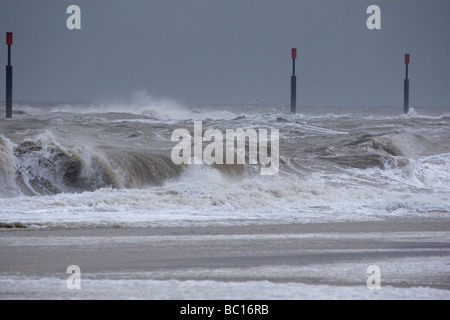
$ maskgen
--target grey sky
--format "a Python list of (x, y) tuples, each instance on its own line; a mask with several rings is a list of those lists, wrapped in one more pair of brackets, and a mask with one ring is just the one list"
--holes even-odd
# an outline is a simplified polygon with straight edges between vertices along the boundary
[[(265, 104), (288, 105), (290, 100), (291, 48), (298, 47), (297, 73), (299, 105), (402, 105), (404, 72), (403, 53), (410, 53), (411, 106), (450, 106), (450, 1), (446, 0), (360, 0), (124, 0), (52, 0), (27, 1), (21, 0), (0, 0), (0, 64), (6, 65), (5, 31), (14, 31), (12, 63), (14, 67), (14, 99), (29, 101), (86, 101), (130, 99), (135, 91), (144, 90), (150, 95), (175, 99), (186, 104), (218, 104), (252, 103), (256, 99)], [(81, 30), (66, 29), (67, 6), (75, 4), (81, 7)], [(366, 9), (371, 3), (381, 7), (381, 30), (368, 30)], [(5, 88), (5, 76), (0, 76), (0, 88)], [(0, 89), (0, 98), (4, 96), (4, 89)]]

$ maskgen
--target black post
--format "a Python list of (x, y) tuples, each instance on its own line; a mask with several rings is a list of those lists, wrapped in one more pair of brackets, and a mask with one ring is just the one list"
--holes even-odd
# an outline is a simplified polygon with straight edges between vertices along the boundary
[(296, 48), (292, 48), (292, 52), (293, 68), (291, 79), (291, 111), (292, 113), (296, 113), (296, 84), (295, 65), (295, 61), (297, 54), (297, 50)]
[(6, 35), (6, 43), (8, 46), (8, 63), (6, 66), (6, 99), (5, 103), (6, 109), (6, 118), (12, 118), (12, 92), (13, 84), (12, 82), (13, 68), (11, 64), (11, 46), (13, 42), (13, 35), (11, 32), (7, 32)]
[(297, 76), (293, 75), (291, 77), (291, 112), (295, 114), (296, 112), (296, 77)]
[(404, 82), (404, 112), (406, 115), (409, 111), (409, 79), (405, 79)]
[(410, 60), (410, 56), (409, 54), (405, 54), (406, 73), (405, 75), (404, 84), (404, 112), (406, 115), (409, 111), (409, 84), (408, 71), (408, 67)]
[(13, 69), (12, 65), (7, 65), (6, 68), (6, 117), (8, 119), (12, 118), (12, 73)]

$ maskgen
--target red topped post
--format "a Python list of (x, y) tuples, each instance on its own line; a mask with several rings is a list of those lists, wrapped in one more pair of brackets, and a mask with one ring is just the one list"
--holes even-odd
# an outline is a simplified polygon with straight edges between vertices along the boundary
[(292, 113), (296, 113), (296, 84), (295, 65), (295, 61), (297, 57), (297, 50), (296, 48), (292, 48), (291, 53), (291, 55), (293, 63), (293, 69), (291, 79), (291, 111)]
[(405, 54), (405, 59), (404, 59), (406, 67), (406, 71), (404, 83), (404, 112), (406, 115), (409, 111), (409, 83), (408, 72), (408, 68), (410, 61), (410, 54)]
[(405, 58), (406, 70), (406, 79), (408, 79), (408, 66), (410, 62), (410, 54), (405, 54)]

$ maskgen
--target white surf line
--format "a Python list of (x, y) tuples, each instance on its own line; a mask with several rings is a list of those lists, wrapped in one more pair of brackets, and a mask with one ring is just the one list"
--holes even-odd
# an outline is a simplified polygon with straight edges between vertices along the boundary
[(433, 232), (429, 231), (423, 232), (391, 232), (387, 233), (381, 232), (357, 233), (307, 233), (295, 234), (291, 233), (281, 234), (266, 234), (208, 235), (166, 235), (162, 236), (158, 235), (152, 236), (105, 236), (101, 235), (97, 236), (41, 237), (13, 236), (4, 236), (0, 235), (0, 246), (51, 246), (74, 245), (85, 246), (83, 245), (114, 244), (141, 244), (147, 242), (177, 242), (200, 241), (226, 241), (281, 240), (309, 239), (314, 240), (358, 240), (395, 241), (402, 241), (412, 242), (416, 241), (427, 242), (441, 242), (450, 243), (450, 233), (445, 231)]
[(382, 290), (368, 290), (365, 285), (351, 287), (347, 286), (317, 285), (298, 283), (276, 283), (265, 281), (226, 282), (207, 280), (200, 281), (158, 280), (136, 280), (132, 279), (126, 280), (97, 280), (83, 279), (81, 290), (67, 290), (66, 281), (58, 278), (5, 278), (0, 276), (0, 298), (9, 299), (105, 299), (144, 299), (167, 300), (199, 299), (204, 300), (230, 299), (241, 300), (258, 299), (262, 300), (277, 299), (295, 300), (310, 299), (380, 299), (384, 300), (413, 299), (422, 300), (427, 299), (434, 300), (439, 299), (448, 300), (449, 291), (424, 287), (410, 288), (398, 288), (390, 286), (382, 286)]

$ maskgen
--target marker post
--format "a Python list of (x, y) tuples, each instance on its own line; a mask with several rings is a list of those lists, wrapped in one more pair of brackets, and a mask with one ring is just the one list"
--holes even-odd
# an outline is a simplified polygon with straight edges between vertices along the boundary
[(291, 79), (291, 112), (295, 114), (296, 112), (296, 84), (295, 65), (295, 61), (297, 57), (297, 50), (296, 48), (292, 48), (291, 56), (292, 56), (293, 65), (293, 69)]
[(6, 66), (6, 100), (5, 104), (6, 108), (6, 118), (12, 118), (12, 80), (13, 68), (11, 64), (11, 46), (13, 43), (13, 33), (11, 32), (7, 32), (6, 35), (6, 43), (8, 47), (8, 63)]
[(408, 68), (410, 60), (410, 54), (405, 54), (405, 58), (406, 72), (404, 82), (404, 112), (406, 115), (409, 111), (409, 87)]

